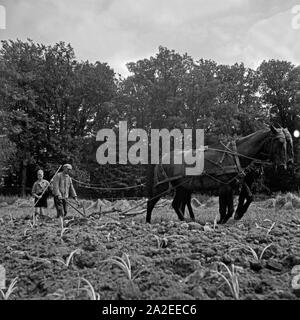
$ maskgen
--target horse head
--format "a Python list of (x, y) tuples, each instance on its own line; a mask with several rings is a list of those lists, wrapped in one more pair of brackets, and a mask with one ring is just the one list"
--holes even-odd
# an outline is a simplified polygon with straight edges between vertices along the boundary
[(278, 168), (286, 170), (287, 168), (287, 141), (286, 136), (282, 128), (277, 129), (272, 125), (270, 125), (270, 130), (269, 139), (267, 140), (265, 145), (267, 149), (267, 152), (271, 161), (274, 163), (276, 169)]
[(294, 161), (293, 141), (292, 136), (287, 128), (284, 128), (283, 131), (285, 135), (287, 144), (287, 165), (290, 170), (293, 167)]

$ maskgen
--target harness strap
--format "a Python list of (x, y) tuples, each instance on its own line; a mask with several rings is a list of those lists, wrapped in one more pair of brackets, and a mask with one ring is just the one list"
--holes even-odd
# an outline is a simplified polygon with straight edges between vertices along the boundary
[(177, 178), (179, 177), (171, 177), (173, 178), (168, 177), (168, 176), (163, 166), (162, 165), (161, 163), (158, 167), (159, 169), (160, 167), (160, 172), (161, 172), (164, 178), (162, 181), (156, 181), (155, 187), (156, 186), (163, 183), (168, 182), (169, 186), (168, 189), (169, 191), (172, 187), (171, 180), (179, 179)]
[[(221, 141), (221, 143), (227, 150), (231, 151), (229, 147), (230, 146), (230, 142), (226, 145), (224, 145)], [(226, 155), (226, 153), (224, 152), (221, 159), (220, 159), (219, 163), (222, 164), (222, 162), (223, 162)]]
[[(210, 146), (205, 146), (204, 151), (211, 150), (223, 153), (222, 157), (219, 162), (215, 162), (209, 159), (205, 159), (212, 163), (221, 169), (221, 172), (211, 172), (214, 174), (211, 174), (204, 170), (201, 175), (205, 175), (218, 182), (223, 184), (228, 185), (235, 180), (241, 183), (248, 172), (250, 172), (256, 164), (263, 165), (267, 165), (271, 163), (259, 159), (239, 154), (237, 151), (236, 142), (232, 140), (232, 151), (230, 148), (230, 142), (225, 146), (221, 141), (221, 143), (225, 148), (225, 150), (214, 148), (208, 147)], [(155, 186), (168, 182), (169, 186), (168, 190), (171, 190), (173, 187), (170, 181), (176, 180), (182, 178), (188, 178), (181, 175), (174, 177), (168, 177), (167, 173), (161, 164), (158, 167), (164, 178), (162, 181), (156, 181)], [(225, 183), (214, 176), (236, 173), (237, 171), (237, 175)], [(223, 162), (226, 155), (231, 156), (234, 160), (235, 165), (230, 166), (221, 166), (222, 162)], [(252, 160), (250, 164), (244, 169), (241, 166), (239, 156)], [(157, 177), (157, 171), (156, 174)]]
[(243, 172), (243, 170), (241, 166), (239, 158), (237, 154), (237, 150), (236, 143), (235, 141), (232, 141), (232, 150), (233, 150), (235, 154), (234, 155), (235, 162), (237, 167), (238, 172)]
[[(231, 166), (223, 167), (223, 169), (226, 173), (230, 173), (232, 172), (237, 173), (236, 180), (240, 181), (241, 180), (245, 177), (246, 173), (245, 172), (242, 168), (240, 162), (237, 151), (236, 143), (234, 140), (225, 145), (221, 142), (221, 143), (224, 147), (226, 150), (224, 150), (220, 163), (224, 160), (226, 154), (227, 154), (233, 159), (233, 163), (235, 163)], [(231, 143), (232, 147), (230, 149), (230, 145)]]

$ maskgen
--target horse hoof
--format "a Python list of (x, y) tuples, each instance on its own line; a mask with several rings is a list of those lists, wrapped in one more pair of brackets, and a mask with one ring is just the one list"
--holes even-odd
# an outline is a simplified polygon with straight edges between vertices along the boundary
[(234, 220), (239, 220), (244, 216), (240, 214), (239, 214), (235, 214), (234, 216)]
[(231, 217), (227, 217), (223, 220), (223, 224), (227, 223), (230, 218)]

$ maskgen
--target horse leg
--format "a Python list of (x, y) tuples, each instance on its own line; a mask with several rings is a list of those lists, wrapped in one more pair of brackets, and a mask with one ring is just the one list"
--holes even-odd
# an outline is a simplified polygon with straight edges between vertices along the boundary
[(195, 221), (195, 218), (191, 204), (191, 197), (192, 193), (190, 191), (187, 195), (186, 203), (189, 211), (190, 217), (193, 220), (191, 221)]
[[(243, 201), (241, 205), (239, 200), (239, 205), (236, 211), (234, 218), (236, 220), (240, 220), (246, 212), (253, 201), (253, 195), (250, 189), (247, 184), (243, 184), (241, 192), (240, 197), (242, 197)], [(244, 201), (246, 198), (246, 203), (244, 203)]]
[(221, 224), (225, 223), (224, 220), (225, 222), (227, 207), (227, 195), (226, 197), (227, 190), (227, 186), (221, 186), (219, 190), (219, 206), (220, 220), (216, 223)]
[(226, 223), (230, 218), (233, 214), (234, 210), (233, 193), (233, 191), (232, 187), (228, 186), (226, 193), (226, 199), (227, 213), (225, 219), (224, 218), (223, 223)]
[[(184, 217), (185, 213), (185, 207), (187, 203), (188, 199), (188, 191), (181, 187), (178, 187), (176, 190), (177, 198), (175, 194), (176, 199), (180, 199), (180, 203), (179, 205), (181, 212)], [(174, 199), (173, 201), (176, 201), (174, 202), (178, 201)]]
[(238, 206), (235, 213), (234, 219), (238, 219), (243, 209), (244, 204), (247, 197), (247, 191), (245, 187), (245, 184), (243, 184), (241, 190), (239, 194), (238, 205)]
[(185, 193), (180, 192), (180, 189), (176, 189), (175, 196), (172, 203), (172, 206), (178, 216), (179, 220), (184, 221), (184, 214), (182, 212), (182, 208), (181, 210), (183, 203), (185, 208), (185, 204), (184, 202), (185, 198), (182, 199), (182, 195), (185, 195)]
[(156, 204), (159, 200), (161, 197), (162, 196), (158, 196), (156, 197), (155, 197), (147, 201), (147, 208), (146, 223), (150, 223), (151, 221), (151, 215), (152, 211)]
[(195, 218), (191, 204), (191, 198), (192, 192), (188, 190), (182, 189), (181, 187), (180, 192), (182, 196), (182, 200), (180, 205), (180, 209), (184, 217), (185, 213), (185, 206), (187, 205), (189, 212), (190, 217), (192, 221), (195, 221)]

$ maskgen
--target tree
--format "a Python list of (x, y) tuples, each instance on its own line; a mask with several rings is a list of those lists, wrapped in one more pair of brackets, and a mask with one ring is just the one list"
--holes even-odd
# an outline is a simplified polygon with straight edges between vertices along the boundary
[(110, 100), (115, 93), (114, 71), (105, 64), (84, 62), (76, 62), (73, 48), (62, 41), (53, 46), (45, 46), (29, 40), (25, 42), (19, 41), (3, 41), (0, 53), (0, 109), (6, 112), (9, 118), (8, 135), (9, 139), (16, 144), (16, 159), (21, 175), (22, 194), (26, 193), (27, 178), (29, 165), (34, 168), (40, 166), (54, 173), (58, 165), (66, 161), (71, 161), (77, 170), (81, 171), (81, 152), (84, 138), (94, 133), (99, 125), (101, 126), (101, 119), (106, 117), (109, 112), (106, 102)]
[(239, 64), (235, 63), (233, 66), (225, 65), (220, 65), (217, 67), (216, 78), (218, 81), (218, 90), (217, 99), (218, 103), (214, 109), (215, 128), (214, 130), (225, 136), (238, 136), (250, 134), (260, 128), (265, 117), (265, 111), (261, 104), (257, 95), (259, 84), (259, 79), (256, 71), (245, 67), (243, 63)]
[(258, 69), (261, 84), (260, 88), (261, 98), (262, 102), (268, 107), (271, 121), (285, 127), (292, 129), (294, 119), (297, 113), (294, 109), (295, 105), (296, 94), (299, 90), (300, 78), (299, 68), (297, 68), (291, 63), (286, 61), (272, 60), (262, 62)]

